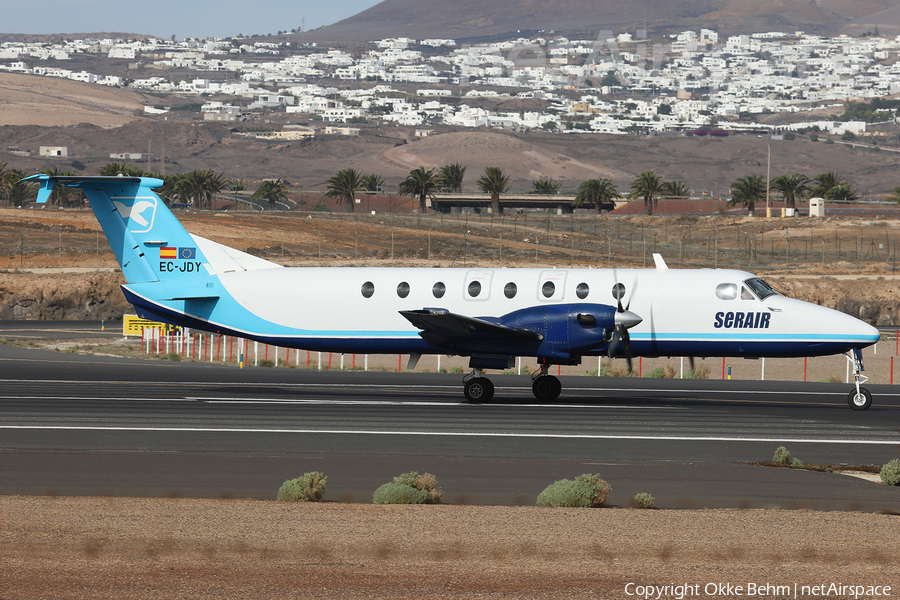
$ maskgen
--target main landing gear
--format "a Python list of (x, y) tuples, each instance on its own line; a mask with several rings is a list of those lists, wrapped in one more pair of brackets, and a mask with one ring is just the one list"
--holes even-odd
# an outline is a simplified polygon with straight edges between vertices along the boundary
[(863, 370), (861, 351), (858, 349), (854, 349), (852, 354), (845, 353), (849, 362), (853, 364), (853, 374), (855, 382), (855, 390), (851, 391), (848, 397), (848, 404), (855, 410), (861, 411), (866, 410), (872, 405), (872, 395), (866, 388), (860, 387), (860, 383), (865, 383), (869, 378), (861, 374)]
[[(464, 394), (468, 403), (489, 403), (494, 394), (494, 385), (490, 380), (482, 375), (482, 369), (476, 368), (464, 378)], [(549, 365), (541, 364), (539, 370), (532, 375), (532, 390), (536, 399), (547, 402), (557, 399), (561, 393), (562, 389), (561, 383), (557, 377), (548, 374)]]
[(558, 398), (562, 389), (561, 383), (557, 377), (548, 374), (549, 364), (540, 364), (540, 370), (532, 374), (532, 390), (535, 398), (541, 401), (552, 401)]

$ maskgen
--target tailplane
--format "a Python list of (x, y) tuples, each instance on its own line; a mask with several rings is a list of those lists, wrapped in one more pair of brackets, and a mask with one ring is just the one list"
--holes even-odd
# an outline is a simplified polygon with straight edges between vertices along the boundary
[(83, 190), (129, 284), (210, 276), (230, 272), (281, 267), (278, 265), (189, 233), (153, 190), (165, 184), (157, 178), (114, 176), (52, 176), (40, 174), (26, 179), (40, 183), (37, 202), (45, 203), (56, 183)]

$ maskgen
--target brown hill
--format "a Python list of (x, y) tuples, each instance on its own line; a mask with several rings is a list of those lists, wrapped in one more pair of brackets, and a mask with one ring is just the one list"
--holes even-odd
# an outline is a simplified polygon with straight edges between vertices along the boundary
[(897, 0), (822, 0), (815, 2), (803, 0), (638, 0), (631, 2), (616, 2), (612, 0), (513, 0), (501, 3), (485, 3), (479, 0), (460, 0), (450, 3), (434, 0), (385, 0), (375, 6), (333, 25), (304, 33), (305, 40), (353, 41), (405, 36), (417, 38), (432, 37), (463, 39), (475, 37), (514, 35), (520, 30), (554, 30), (558, 32), (634, 29), (645, 25), (652, 29), (709, 27), (724, 32), (750, 32), (777, 29), (791, 32), (798, 30), (830, 32), (856, 22), (867, 21), (866, 17), (894, 7)]

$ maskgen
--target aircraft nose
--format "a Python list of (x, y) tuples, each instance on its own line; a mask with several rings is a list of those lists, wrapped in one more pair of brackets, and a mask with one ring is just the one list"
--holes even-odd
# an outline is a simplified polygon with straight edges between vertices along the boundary
[(641, 323), (643, 319), (636, 314), (625, 309), (624, 311), (615, 313), (614, 323), (617, 327), (622, 326), (627, 329), (635, 326)]

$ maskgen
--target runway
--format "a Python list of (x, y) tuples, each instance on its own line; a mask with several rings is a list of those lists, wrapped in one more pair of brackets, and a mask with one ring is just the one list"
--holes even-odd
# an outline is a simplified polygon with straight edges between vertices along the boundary
[(650, 492), (659, 507), (802, 507), (844, 510), (900, 510), (900, 490), (844, 475), (754, 466), (747, 463), (769, 460), (781, 444), (806, 463), (882, 464), (900, 455), (900, 388), (870, 386), (876, 400), (868, 412), (851, 411), (845, 399), (850, 387), (840, 384), (563, 377), (564, 395), (552, 405), (534, 400), (528, 377), (492, 375), (497, 391), (490, 405), (469, 405), (462, 400), (461, 375), (334, 372), (279, 368), (240, 369), (216, 365), (88, 356), (0, 345), (0, 494), (32, 494), (227, 497), (273, 499), (282, 481), (316, 469), (328, 475), (327, 499), (368, 502), (377, 487), (404, 471), (434, 472), (449, 502), (485, 504), (531, 504), (546, 485), (557, 479), (595, 471), (612, 484), (611, 505), (628, 506), (636, 492)]

